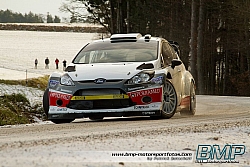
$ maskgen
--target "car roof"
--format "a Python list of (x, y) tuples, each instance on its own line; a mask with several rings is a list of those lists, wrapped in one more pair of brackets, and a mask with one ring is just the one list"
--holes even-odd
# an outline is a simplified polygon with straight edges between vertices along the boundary
[(163, 40), (163, 38), (157, 37), (153, 37), (149, 34), (147, 34), (144, 36), (143, 36), (139, 33), (130, 33), (126, 34), (115, 34), (111, 35), (111, 37), (110, 38), (106, 38), (93, 41), (92, 43), (107, 42), (115, 43), (122, 42), (135, 42), (139, 41), (141, 42), (158, 41)]

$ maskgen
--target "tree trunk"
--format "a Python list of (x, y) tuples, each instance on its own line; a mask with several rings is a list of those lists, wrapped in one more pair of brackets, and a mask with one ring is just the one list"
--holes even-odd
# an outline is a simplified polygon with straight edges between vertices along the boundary
[(216, 83), (215, 85), (216, 79), (216, 63), (214, 55), (218, 54), (217, 53), (216, 47), (217, 45), (213, 42), (214, 40), (212, 39), (215, 39), (214, 36), (215, 33), (211, 30), (211, 37), (210, 42), (211, 40), (211, 44), (212, 48), (211, 46), (210, 58), (211, 64), (210, 68), (211, 68), (210, 70), (211, 72), (209, 76), (209, 79), (208, 79), (210, 82), (210, 91), (206, 93), (213, 94), (215, 93), (215, 89)]
[(250, 58), (249, 51), (246, 52), (248, 52), (247, 55), (248, 53), (247, 57), (248, 71), (248, 75), (249, 81), (250, 83)]
[(121, 10), (121, 0), (117, 0), (117, 31), (115, 32), (120, 33), (121, 33), (121, 21), (120, 23), (121, 17), (120, 18), (121, 14), (120, 16)]
[(246, 42), (245, 40), (246, 55), (247, 59), (247, 65), (248, 77), (249, 83), (250, 81), (250, 55), (249, 48), (250, 50), (249, 39), (249, 27), (247, 26), (249, 22), (249, 20), (247, 16), (243, 16), (245, 17), (244, 20), (244, 24), (245, 26), (244, 30), (245, 32), (244, 33)]
[[(169, 28), (169, 39), (171, 39), (172, 41), (173, 37), (173, 22), (174, 18), (173, 17), (173, 13), (174, 7), (171, 7), (169, 13), (170, 17)], [(170, 0), (169, 3), (170, 6), (172, 6), (172, 1)]]
[(192, 6), (191, 23), (191, 34), (190, 49), (190, 69), (191, 73), (195, 79), (196, 81), (196, 83), (198, 83), (197, 78), (197, 70), (196, 65), (197, 49), (197, 32), (198, 22), (197, 11), (198, 7), (197, 0), (192, 0)]
[(110, 7), (110, 30), (112, 35), (114, 32), (114, 25), (113, 21), (114, 15), (113, 17), (114, 11), (114, 7), (111, 0), (109, 1)]
[(130, 31), (130, 19), (129, 14), (130, 16), (129, 12), (130, 14), (130, 8), (129, 4), (130, 6), (129, 0), (127, 0), (127, 20), (126, 24), (127, 28), (127, 33), (131, 32)]
[(197, 48), (197, 63), (198, 79), (199, 83), (198, 84), (198, 90), (199, 94), (204, 94), (204, 84), (203, 61), (203, 55), (204, 39), (205, 21), (205, 16), (206, 8), (204, 2), (204, 0), (200, 0), (199, 15), (199, 24), (198, 31)]

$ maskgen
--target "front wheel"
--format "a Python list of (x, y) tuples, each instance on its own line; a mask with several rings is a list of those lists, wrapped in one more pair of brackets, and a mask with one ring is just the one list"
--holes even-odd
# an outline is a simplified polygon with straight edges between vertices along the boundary
[(166, 80), (164, 84), (163, 90), (162, 105), (162, 113), (161, 113), (163, 118), (169, 119), (170, 118), (175, 114), (177, 106), (177, 95), (174, 87), (170, 81)]
[(49, 93), (48, 95), (49, 89), (47, 88), (44, 93), (43, 98), (43, 109), (47, 117), (48, 117), (49, 105)]

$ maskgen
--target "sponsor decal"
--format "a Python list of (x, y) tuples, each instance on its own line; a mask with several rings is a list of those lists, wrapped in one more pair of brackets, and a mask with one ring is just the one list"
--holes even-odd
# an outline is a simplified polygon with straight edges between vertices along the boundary
[(142, 86), (140, 87), (128, 88), (128, 91), (139, 90), (140, 89), (144, 89), (146, 87)]
[(158, 84), (162, 84), (163, 76), (157, 76), (159, 77), (152, 78), (151, 81), (152, 82)]
[(70, 100), (71, 96), (72, 95), (58, 93), (54, 92), (51, 92), (50, 95), (50, 97), (55, 98), (61, 99), (64, 100)]
[(59, 104), (57, 103), (59, 99), (63, 102), (62, 103), (60, 106), (61, 107), (66, 107), (66, 106), (69, 102), (71, 99), (72, 95), (70, 94), (66, 94), (55, 92), (49, 92), (49, 100), (50, 106), (56, 106)]
[(67, 111), (67, 108), (58, 108), (57, 111)]
[(149, 108), (149, 106), (134, 106), (134, 109), (145, 109)]
[(72, 92), (71, 90), (61, 89), (60, 90), (60, 91), (69, 93), (73, 93)]
[(161, 106), (154, 104), (150, 106), (152, 107), (150, 108), (159, 108)]
[(107, 79), (102, 78), (98, 78), (96, 79), (95, 79), (94, 83), (98, 84), (102, 84), (107, 81), (105, 80)]
[(54, 87), (58, 85), (59, 83), (59, 81), (55, 80), (50, 80), (49, 82), (49, 86), (53, 88)]
[[(131, 100), (138, 105), (142, 105), (146, 103), (148, 103), (161, 102), (162, 98), (162, 86), (159, 87), (151, 88), (130, 92), (128, 92), (128, 94)], [(152, 99), (149, 100), (151, 101), (146, 102), (145, 100), (145, 96)]]
[(158, 94), (162, 91), (158, 88), (152, 88), (154, 89), (150, 89), (138, 91), (131, 93), (131, 97), (134, 98), (138, 97), (147, 96), (154, 94)]
[(49, 110), (52, 111), (56, 111), (56, 110), (53, 106), (53, 109), (51, 106)]
[(128, 95), (124, 94), (116, 94), (112, 95), (97, 95), (81, 96), (74, 96), (70, 99), (73, 100), (94, 100), (109, 99), (128, 99), (129, 97)]
[(115, 94), (114, 96), (113, 94), (113, 99), (123, 99), (128, 98), (128, 95), (120, 94)]
[(157, 113), (155, 112), (150, 111), (146, 112), (142, 112), (142, 115), (155, 115)]

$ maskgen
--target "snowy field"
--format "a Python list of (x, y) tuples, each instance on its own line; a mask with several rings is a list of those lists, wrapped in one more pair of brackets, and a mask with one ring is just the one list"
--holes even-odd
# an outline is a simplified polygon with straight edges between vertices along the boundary
[[(56, 71), (62, 72), (62, 62), (64, 59), (69, 63), (83, 46), (95, 39), (99, 39), (98, 34), (92, 33), (82, 33), (60, 32), (47, 32), (25, 31), (10, 31), (0, 30), (0, 79), (11, 80), (16, 80), (37, 77), (52, 73)], [(0, 96), (6, 94), (19, 93), (23, 94), (28, 98), (32, 105), (39, 102), (41, 103), (42, 99), (43, 91), (33, 88), (31, 88), (19, 85), (14, 86), (10, 85), (0, 84)], [(50, 60), (50, 68), (45, 70), (45, 65), (44, 61), (47, 56)], [(59, 69), (57, 70), (54, 62), (57, 57), (59, 60)], [(36, 70), (34, 67), (34, 62), (37, 57), (38, 61), (38, 66)]]
[[(61, 32), (48, 32), (26, 31), (12, 31), (0, 30), (0, 57), (1, 61), (0, 66), (0, 79), (23, 79), (37, 77), (42, 76), (46, 74), (50, 74), (56, 70), (55, 65), (55, 59), (58, 58), (60, 62), (59, 63), (59, 69), (56, 71), (62, 71), (62, 61), (65, 59), (68, 65), (81, 48), (89, 42), (100, 38), (99, 34), (93, 33), (83, 33)], [(50, 61), (50, 69), (45, 69), (45, 65), (44, 61), (47, 56)], [(38, 61), (38, 68), (34, 70), (34, 62), (37, 57)]]

